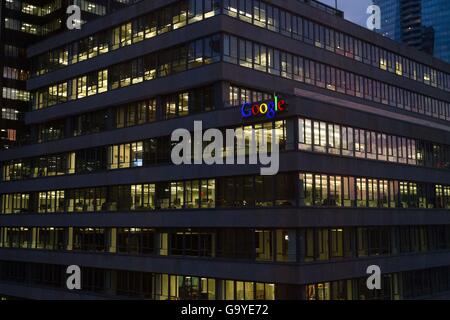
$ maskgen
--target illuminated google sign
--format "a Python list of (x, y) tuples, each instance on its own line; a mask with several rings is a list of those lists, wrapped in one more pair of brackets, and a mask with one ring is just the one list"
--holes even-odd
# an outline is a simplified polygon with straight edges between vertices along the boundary
[(280, 99), (276, 95), (273, 100), (268, 101), (261, 103), (244, 103), (241, 108), (241, 113), (244, 118), (249, 118), (254, 117), (260, 115), (264, 115), (268, 118), (274, 118), (278, 112), (282, 112), (286, 110), (286, 102), (284, 99)]

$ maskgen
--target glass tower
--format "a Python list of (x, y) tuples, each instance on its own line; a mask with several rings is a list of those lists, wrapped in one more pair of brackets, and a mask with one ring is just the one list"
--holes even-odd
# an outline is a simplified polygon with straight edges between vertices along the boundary
[(380, 33), (397, 41), (403, 42), (418, 49), (434, 55), (436, 57), (448, 62), (450, 62), (450, 2), (443, 0), (373, 0), (373, 3), (381, 7), (382, 23)]
[(422, 23), (426, 26), (432, 27), (434, 32), (434, 55), (439, 58), (448, 62), (450, 62), (450, 2), (443, 0), (422, 0)]

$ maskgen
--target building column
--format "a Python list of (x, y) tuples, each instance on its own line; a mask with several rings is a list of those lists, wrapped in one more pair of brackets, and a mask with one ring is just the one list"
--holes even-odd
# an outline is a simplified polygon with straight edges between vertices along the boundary
[(105, 272), (104, 279), (106, 284), (109, 284), (109, 287), (105, 288), (105, 291), (107, 295), (113, 295), (111, 296), (117, 295), (117, 271), (115, 270), (108, 270)]
[(395, 255), (399, 253), (399, 242), (398, 240), (400, 235), (399, 230), (397, 227), (391, 227), (390, 230), (391, 228), (390, 234), (391, 232), (391, 238), (392, 240), (390, 246), (391, 244), (391, 254)]
[(163, 120), (165, 119), (165, 115), (164, 100), (161, 96), (157, 96), (156, 99), (156, 121)]
[(301, 229), (299, 229), (297, 235), (297, 258), (297, 262), (301, 263), (304, 262), (305, 252), (305, 229), (303, 228)]
[(298, 122), (296, 118), (294, 119), (290, 119), (286, 120), (286, 149), (289, 150), (297, 150), (298, 142), (298, 134), (297, 134), (299, 131)]
[(64, 136), (66, 138), (72, 137), (73, 135), (73, 130), (74, 130), (73, 126), (73, 122), (71, 117), (69, 117), (65, 119)]
[(155, 249), (156, 247), (158, 251), (157, 254), (161, 256), (167, 256), (168, 254), (168, 233), (156, 233), (155, 236)]
[(31, 126), (29, 130), (30, 136), (30, 141), (34, 142), (32, 143), (37, 143), (38, 141), (38, 126), (34, 125), (35, 126)]
[(69, 227), (67, 233), (67, 250), (69, 251), (73, 250), (73, 227)]
[(214, 106), (216, 110), (218, 110), (226, 108), (230, 106), (229, 99), (229, 91), (230, 83), (228, 82), (223, 81), (214, 84)]
[(108, 240), (109, 246), (108, 251), (111, 253), (116, 253), (117, 249), (117, 229), (115, 228), (111, 228), (109, 234)]
[[(38, 247), (36, 247), (37, 245), (37, 228), (33, 227), (32, 229), (31, 227), (32, 231), (31, 248), (34, 249)], [(1, 242), (1, 238), (0, 240)]]
[(114, 107), (109, 107), (106, 112), (105, 123), (106, 130), (110, 130), (115, 129), (115, 116), (116, 116)]

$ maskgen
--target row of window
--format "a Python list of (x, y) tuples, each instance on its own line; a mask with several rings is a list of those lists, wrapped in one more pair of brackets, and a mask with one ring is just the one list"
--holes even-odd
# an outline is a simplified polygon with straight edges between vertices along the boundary
[(198, 40), (169, 49), (154, 53), (117, 65), (113, 66), (108, 69), (93, 72), (62, 83), (50, 86), (33, 94), (32, 103), (33, 109), (40, 109), (49, 107), (56, 104), (83, 98), (94, 95), (150, 80), (157, 78), (163, 77), (216, 62), (220, 61), (220, 37), (217, 35)]
[(18, 47), (14, 45), (8, 44), (4, 44), (3, 49), (5, 58), (6, 57), (11, 57), (26, 58), (26, 49), (24, 48)]
[(417, 298), (425, 297), (449, 291), (450, 289), (450, 267), (439, 267), (435, 268), (409, 271), (382, 275), (380, 290), (370, 290), (367, 286), (367, 278), (360, 278), (310, 284), (305, 287), (305, 294), (304, 299), (311, 300), (394, 300), (403, 299), (407, 300)]
[(30, 23), (20, 20), (9, 18), (4, 18), (4, 22), (5, 28), (22, 32), (34, 35), (43, 36), (47, 35), (57, 30), (61, 29), (61, 19), (56, 19), (44, 25), (38, 25)]
[[(129, 127), (166, 119), (203, 112), (207, 112), (216, 109), (214, 98), (214, 86), (196, 88), (160, 97), (155, 97), (147, 100), (135, 102), (116, 107), (113, 114), (108, 114), (106, 109), (98, 111), (81, 114), (70, 118), (72, 129), (68, 136), (77, 136), (95, 133), (115, 128), (120, 128)], [(38, 135), (37, 140), (29, 141), (25, 141), (31, 143), (39, 143), (66, 138), (66, 118), (37, 125)], [(270, 99), (272, 95), (267, 93), (239, 87), (232, 85), (230, 88), (230, 95), (229, 100), (225, 102), (227, 105), (234, 106), (240, 105), (244, 102), (253, 101), (262, 101)], [(108, 120), (114, 117), (112, 128)], [(157, 111), (163, 109), (162, 113)]]
[[(450, 290), (450, 267), (441, 267), (392, 273), (382, 275), (382, 284), (380, 290), (368, 290), (366, 277), (303, 285), (275, 283), (263, 283), (250, 281), (232, 280), (184, 275), (176, 275), (85, 267), (81, 266), (82, 277), (81, 289), (86, 292), (94, 292), (100, 294), (126, 296), (137, 298), (160, 300), (280, 300), (284, 299), (297, 300), (367, 300), (378, 299), (393, 300), (418, 298), (446, 292)], [(9, 282), (24, 283), (33, 286), (39, 286), (66, 289), (66, 266), (57, 265), (4, 261), (0, 261), (0, 280)]]
[(284, 173), (274, 176), (242, 176), (197, 180), (102, 187), (79, 189), (57, 190), (26, 193), (2, 194), (2, 214), (21, 213), (101, 212), (106, 211), (145, 211), (157, 209), (178, 209), (248, 207), (293, 207), (298, 206), (329, 207), (408, 208), (434, 209), (450, 208), (450, 185), (401, 181), (383, 179), (307, 173)]
[[(17, 137), (17, 130), (15, 129), (0, 129), (0, 139), (2, 140), (6, 140), (13, 143), (16, 141)], [(9, 145), (8, 144), (4, 144), (4, 148), (8, 148)], [(2, 142), (5, 143), (5, 141)]]
[[(319, 121), (301, 118), (299, 122), (299, 149), (309, 151), (407, 164), (433, 167), (441, 169), (450, 167), (450, 150), (448, 146), (350, 127)], [(10, 161), (3, 164), (3, 181), (58, 175), (91, 172), (95, 171), (122, 168), (139, 167), (148, 164), (167, 163), (172, 143), (165, 137), (144, 141), (77, 151), (59, 155), (52, 155), (36, 158)], [(121, 127), (127, 125), (133, 125), (153, 121), (156, 113), (154, 99), (146, 102), (128, 105), (117, 108), (116, 126)], [(248, 138), (251, 130), (259, 131), (265, 129), (266, 137), (274, 128), (281, 150), (292, 149), (290, 145), (286, 146), (289, 121), (278, 121), (274, 123), (268, 123), (243, 127), (244, 135)], [(165, 104), (165, 117), (180, 116), (181, 100), (171, 100), (186, 96), (185, 93), (167, 97)], [(246, 154), (249, 153), (249, 139), (245, 141)], [(6, 114), (6, 110), (1, 114)]]
[[(237, 280), (227, 280), (196, 276), (149, 273), (91, 268), (82, 266), (81, 289), (85, 291), (108, 295), (115, 295), (157, 300), (274, 300), (276, 293), (274, 284)], [(56, 288), (66, 288), (66, 267), (59, 265), (42, 264), (0, 261), (0, 280), (11, 282), (26, 283), (30, 285), (45, 286)]]
[(223, 61), (293, 80), (329, 90), (402, 109), (412, 112), (426, 115), (438, 119), (450, 121), (450, 103), (384, 83), (373, 79), (305, 58), (248, 40), (229, 35), (223, 35)]
[(41, 75), (68, 65), (77, 63), (117, 49), (123, 47), (181, 28), (189, 24), (206, 19), (218, 14), (220, 6), (220, 1), (216, 0), (194, 1), (181, 1), (172, 5), (165, 7), (108, 30), (93, 34), (88, 37), (51, 51), (35, 58), (32, 62), (33, 75)]
[(224, 0), (224, 13), (245, 22), (273, 31), (314, 46), (378, 68), (431, 86), (450, 91), (450, 74), (446, 73), (379, 47), (370, 43), (316, 22), (310, 19), (299, 16), (261, 0)]
[(129, 127), (182, 116), (211, 111), (215, 109), (214, 94), (213, 86), (196, 88), (164, 96), (160, 96), (145, 100), (126, 104), (115, 107), (111, 115), (107, 109), (81, 114), (70, 118), (70, 132), (66, 132), (67, 130), (66, 119), (60, 119), (37, 125), (37, 136), (36, 138), (23, 141), (23, 143), (40, 143), (70, 137), (96, 133), (112, 129)]
[(41, 6), (33, 5), (21, 0), (6, 0), (5, 4), (6, 8), (18, 11), (22, 11), (24, 13), (37, 16), (44, 16), (54, 12), (61, 8), (62, 4), (61, 0), (54, 0), (46, 4)]
[(4, 21), (5, 29), (9, 29), (23, 32), (36, 35), (41, 34), (41, 28), (37, 25), (18, 20), (10, 18), (4, 18)]
[(129, 227), (125, 228), (112, 228), (78, 227), (64, 228), (46, 227), (42, 228), (22, 227), (0, 227), (0, 248), (39, 249), (43, 250), (105, 252), (122, 254), (196, 257), (240, 259), (256, 261), (299, 263), (360, 258), (371, 256), (386, 256), (410, 253), (426, 253), (450, 249), (450, 226), (434, 226), (368, 227), (352, 227), (285, 229), (272, 230), (268, 229), (177, 229), (173, 230)]
[[(40, 6), (31, 4), (21, 0), (6, 0), (6, 8), (22, 12), (26, 14), (42, 17), (53, 13), (62, 8), (62, 0), (54, 0), (46, 4)], [(107, 10), (106, 6), (99, 3), (98, 1), (94, 3), (86, 0), (75, 0), (70, 3), (72, 5), (76, 5), (82, 10), (80, 11), (88, 12), (91, 14), (102, 16), (106, 14)], [(117, 0), (115, 1), (122, 2)]]
[[(115, 117), (115, 128), (120, 128), (129, 127), (146, 123), (153, 122), (160, 119), (169, 119), (215, 110), (213, 85), (208, 87), (198, 88), (161, 97), (158, 103), (158, 98), (125, 105), (116, 108)], [(162, 115), (158, 115), (157, 109), (162, 109)]]
[(230, 85), (229, 90), (229, 98), (227, 102), (229, 106), (241, 106), (245, 103), (254, 102), (266, 101), (272, 98), (273, 95), (269, 93), (247, 88), (234, 85)]
[(2, 108), (1, 111), (1, 117), (2, 119), (11, 120), (18, 120), (19, 118), (20, 113), (19, 110), (11, 108)]
[(61, 48), (55, 49), (34, 59), (33, 74), (40, 75), (67, 65), (79, 62), (108, 52), (182, 27), (189, 23), (197, 22), (222, 13), (262, 28), (268, 29), (295, 39), (378, 68), (405, 77), (445, 90), (450, 91), (450, 75), (423, 64), (414, 61), (349, 35), (294, 14), (260, 0), (230, 0), (222, 1), (212, 0), (194, 1), (182, 1), (140, 17), (109, 30), (100, 32)]
[(204, 208), (215, 208), (215, 180), (211, 179), (180, 182), (173, 182), (150, 184), (129, 185), (66, 190), (48, 191), (35, 193), (9, 194), (2, 195), (3, 213), (37, 212), (42, 213), (77, 212), (125, 211), (141, 211), (159, 209)]
[[(3, 163), (3, 181), (18, 180), (23, 179), (72, 174), (89, 173), (98, 171), (137, 167), (156, 164), (169, 163), (171, 150), (174, 143), (170, 141), (170, 137), (166, 136), (135, 142), (75, 151), (62, 154), (48, 155), (20, 160), (7, 161)], [(257, 137), (265, 136), (270, 145), (272, 141), (272, 134), (275, 134), (281, 151), (292, 148), (292, 142), (287, 147), (286, 138), (286, 121), (277, 121), (260, 124), (249, 125), (234, 129), (240, 129), (243, 134), (236, 137), (233, 147), (224, 146), (221, 156), (226, 157), (228, 149), (236, 150), (235, 154), (248, 156), (251, 152), (251, 143), (252, 131), (254, 131)], [(255, 151), (259, 151), (258, 145)]]
[(2, 90), (2, 95), (3, 99), (15, 100), (20, 101), (26, 102), (30, 100), (30, 93), (24, 90), (17, 89), (13, 88), (3, 87)]
[(356, 257), (362, 257), (424, 252), (449, 249), (450, 233), (450, 228), (447, 226), (402, 226), (400, 227), (377, 227), (337, 228), (309, 228), (304, 230), (303, 236), (304, 248), (304, 254), (301, 258), (306, 262), (313, 261), (323, 261), (333, 259), (350, 259)]
[(29, 75), (28, 71), (21, 69), (14, 68), (12, 67), (4, 66), (3, 69), (3, 77), (9, 79), (24, 81), (25, 81), (28, 79), (28, 75)]
[(315, 120), (305, 119), (299, 119), (299, 149), (302, 150), (376, 160), (394, 162), (398, 163), (449, 169), (450, 167), (450, 146), (437, 144), (429, 142), (377, 132)]
[(300, 173), (300, 187), (299, 194), (301, 206), (350, 207), (387, 208), (450, 208), (450, 185), (445, 185), (400, 181), (372, 178), (367, 178), (329, 175), (326, 174)]
[(99, 4), (98, 2), (94, 3), (86, 0), (73, 0), (73, 4), (78, 6), (81, 10), (82, 11), (99, 16), (103, 16), (106, 15), (107, 11), (107, 6), (105, 5)]
[[(384, 83), (295, 55), (229, 35), (223, 35), (223, 61), (305, 83), (330, 90), (395, 107), (411, 112), (423, 114), (437, 119), (450, 120), (450, 103)], [(187, 44), (142, 57), (70, 80), (44, 88), (33, 93), (32, 104), (33, 109), (41, 109), (71, 100), (74, 100), (154, 79), (219, 61), (221, 56), (220, 34), (211, 37), (197, 40)]]

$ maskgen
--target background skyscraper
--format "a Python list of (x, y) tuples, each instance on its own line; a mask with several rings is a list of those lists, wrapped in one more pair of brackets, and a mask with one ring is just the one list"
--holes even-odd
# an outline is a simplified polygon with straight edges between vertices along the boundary
[(413, 47), (431, 54), (450, 63), (450, 2), (445, 0), (373, 0), (373, 3), (380, 6), (382, 17), (382, 26), (380, 33), (397, 41), (403, 42)]
[(4, 71), (0, 76), (0, 84), (2, 95), (0, 99), (0, 149), (7, 148), (24, 142), (29, 138), (23, 127), (23, 115), (27, 108), (30, 96), (26, 89), (25, 83), (29, 76), (29, 61), (26, 57), (26, 48), (37, 41), (55, 34), (66, 29), (66, 10), (68, 6), (74, 4), (79, 6), (81, 10), (81, 24), (137, 1), (133, 0), (45, 0), (38, 1), (32, 0), (0, 0), (0, 68)]
[(384, 0), (375, 0), (373, 3), (379, 5), (382, 9), (382, 21), (381, 25), (382, 29), (379, 31), (385, 36), (397, 40), (401, 39), (401, 31), (399, 18), (400, 14), (400, 1)]

